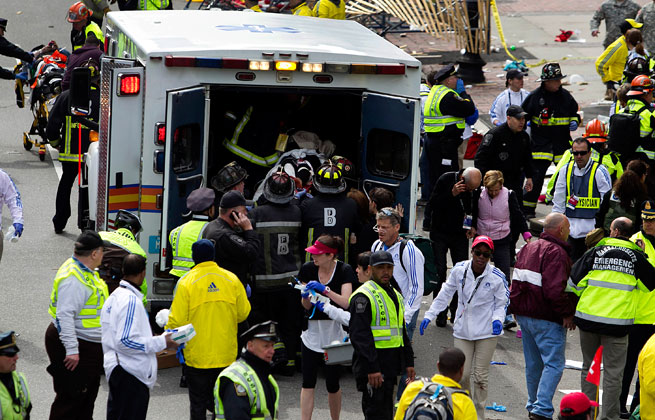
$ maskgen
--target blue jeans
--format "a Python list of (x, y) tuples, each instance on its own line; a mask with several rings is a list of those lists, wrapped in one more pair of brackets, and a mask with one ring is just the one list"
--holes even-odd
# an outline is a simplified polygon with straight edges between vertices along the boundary
[[(414, 331), (415, 331), (419, 312), (418, 309), (414, 314), (409, 324), (405, 324), (407, 334), (410, 340), (412, 340)], [(405, 381), (407, 378), (406, 372), (402, 374), (399, 383), (397, 393), (397, 399), (399, 401), (406, 386)]]
[(563, 326), (549, 321), (518, 315), (516, 319), (521, 328), (525, 363), (526, 380), (528, 392), (528, 401), (526, 405), (528, 412), (549, 418), (553, 416), (554, 412), (552, 400), (563, 373), (565, 361), (566, 330)]

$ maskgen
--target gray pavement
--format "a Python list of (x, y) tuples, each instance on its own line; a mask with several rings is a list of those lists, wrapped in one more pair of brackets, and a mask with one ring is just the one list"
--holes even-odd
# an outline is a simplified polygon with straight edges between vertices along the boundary
[[(11, 174), (21, 192), (25, 209), (25, 233), (17, 244), (6, 243), (0, 270), (0, 330), (14, 330), (21, 334), (17, 342), (21, 349), (18, 369), (27, 375), (34, 404), (33, 419), (46, 419), (54, 396), (51, 380), (45, 369), (48, 363), (44, 347), (44, 332), (50, 320), (47, 311), (53, 277), (60, 264), (71, 254), (73, 241), (78, 232), (74, 229), (75, 211), (64, 234), (55, 236), (50, 219), (54, 213), (54, 200), (58, 180), (50, 157), (40, 163), (35, 152), (24, 152), (21, 141), (22, 132), (27, 130), (32, 120), (29, 109), (18, 109), (14, 102), (13, 82), (0, 80), (0, 119), (3, 128), (0, 137), (0, 167)], [(589, 13), (545, 14), (536, 13), (503, 18), (506, 34), (513, 44), (524, 38), (523, 45), (537, 57), (554, 59), (570, 54), (576, 57), (595, 56), (601, 52), (600, 39), (581, 46), (555, 45), (551, 42), (559, 28), (579, 28), (586, 31)], [(9, 19), (7, 38), (27, 48), (55, 39), (60, 45), (68, 45), (70, 25), (65, 22), (65, 12), (72, 1), (60, 0), (39, 1), (3, 0), (0, 15)], [(527, 419), (524, 403), (527, 397), (524, 379), (524, 365), (521, 341), (511, 333), (500, 337), (493, 360), (506, 362), (507, 366), (491, 366), (490, 371), (489, 403), (495, 402), (507, 406), (507, 413), (488, 412), (487, 419)], [(187, 417), (188, 405), (186, 390), (178, 387), (180, 368), (160, 370), (157, 384), (152, 392), (148, 419), (177, 419)], [(422, 337), (417, 335), (414, 339), (417, 373), (422, 376), (430, 376), (435, 372), (438, 353), (453, 343), (451, 326), (441, 329), (432, 325)], [(278, 377), (281, 389), (281, 419), (299, 419), (300, 374), (291, 378)], [(360, 395), (355, 389), (351, 373), (342, 378), (343, 400), (342, 419), (361, 419)], [(563, 63), (565, 74), (579, 73), (595, 84), (591, 60), (580, 58)], [(314, 419), (329, 419), (324, 383), (319, 379)], [(590, 84), (573, 90), (575, 96), (596, 100), (602, 95), (601, 86)], [(580, 376), (578, 371), (566, 370), (559, 389), (580, 389)], [(581, 360), (577, 331), (568, 333), (567, 359)], [(104, 418), (107, 398), (107, 387), (104, 378), (96, 403), (95, 418)], [(12, 67), (14, 60), (0, 56), (0, 66)], [(427, 309), (431, 301), (428, 297), (423, 299), (422, 312)], [(5, 206), (3, 226), (11, 224)], [(184, 2), (175, 0), (175, 8), (181, 8)], [(557, 405), (562, 395), (558, 392), (554, 399)]]

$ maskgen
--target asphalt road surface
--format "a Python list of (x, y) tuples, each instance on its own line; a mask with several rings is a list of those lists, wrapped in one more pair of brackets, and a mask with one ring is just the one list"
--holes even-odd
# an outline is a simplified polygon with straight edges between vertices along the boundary
[[(25, 232), (18, 243), (6, 243), (0, 269), (0, 331), (13, 330), (19, 334), (18, 343), (21, 350), (18, 369), (26, 374), (31, 391), (33, 406), (32, 419), (46, 419), (54, 396), (51, 379), (45, 371), (48, 361), (44, 346), (44, 333), (50, 321), (47, 311), (54, 274), (63, 261), (71, 255), (73, 242), (77, 235), (75, 210), (63, 235), (55, 235), (51, 221), (58, 178), (50, 156), (41, 163), (35, 151), (24, 151), (21, 140), (22, 132), (27, 131), (32, 121), (30, 109), (17, 109), (12, 81), (0, 80), (0, 167), (11, 174), (22, 195), (25, 214)], [(70, 46), (69, 34), (70, 26), (64, 19), (70, 2), (62, 0), (37, 1), (31, 0), (2, 0), (1, 16), (9, 19), (7, 38), (27, 49), (53, 39), (61, 46)], [(524, 407), (527, 396), (524, 375), (524, 365), (521, 341), (513, 332), (500, 337), (494, 359), (508, 364), (490, 366), (488, 404), (495, 402), (507, 407), (507, 413), (487, 412), (487, 419), (524, 419), (528, 417)], [(178, 387), (180, 367), (159, 371), (158, 382), (152, 391), (148, 419), (180, 419), (188, 416), (187, 390)], [(414, 336), (417, 375), (430, 376), (435, 372), (437, 356), (441, 350), (452, 345), (452, 327), (436, 328), (433, 323), (424, 336)], [(298, 374), (291, 378), (280, 377), (280, 419), (300, 419), (299, 400), (301, 378)], [(352, 374), (346, 372), (342, 378), (343, 400), (342, 419), (361, 419), (361, 395), (356, 391)], [(316, 395), (314, 419), (329, 419), (325, 383), (319, 378)], [(580, 389), (580, 373), (574, 370), (565, 370), (559, 389), (568, 390)], [(577, 331), (568, 334), (567, 358), (580, 361), (581, 357)], [(104, 377), (96, 403), (95, 418), (105, 418), (107, 387)], [(0, 66), (11, 69), (15, 60), (0, 56)], [(5, 228), (11, 224), (6, 207), (2, 221)], [(424, 298), (422, 312), (428, 308), (432, 299)], [(557, 405), (563, 394), (559, 391), (554, 398)], [(175, 1), (176, 8), (182, 8), (183, 2)]]

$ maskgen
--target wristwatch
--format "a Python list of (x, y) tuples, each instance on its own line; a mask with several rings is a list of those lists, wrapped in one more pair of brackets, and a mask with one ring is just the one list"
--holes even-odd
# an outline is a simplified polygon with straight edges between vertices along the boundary
[(329, 286), (325, 286), (325, 289), (323, 293), (324, 295), (330, 292), (331, 292), (331, 290)]

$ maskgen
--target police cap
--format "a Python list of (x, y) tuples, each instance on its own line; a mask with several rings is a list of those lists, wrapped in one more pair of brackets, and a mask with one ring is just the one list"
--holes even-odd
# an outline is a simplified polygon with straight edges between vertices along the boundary
[(16, 344), (15, 335), (13, 330), (8, 332), (0, 332), (0, 356), (4, 356), (11, 357), (15, 356), (19, 351), (19, 349)]
[(86, 230), (77, 237), (75, 244), (75, 251), (91, 251), (103, 247), (108, 247), (112, 246), (110, 242), (102, 240), (100, 236), (97, 232), (90, 230)]
[(249, 341), (256, 338), (268, 341), (278, 341), (277, 322), (269, 320), (255, 325), (243, 333), (240, 337), (246, 341)]
[(440, 83), (447, 79), (448, 77), (453, 76), (457, 76), (457, 70), (455, 66), (451, 64), (441, 68), (437, 72), (434, 77), (435, 81), (438, 83)]
[(214, 203), (215, 197), (215, 193), (213, 189), (207, 188), (198, 188), (192, 192), (188, 197), (186, 202), (188, 210), (195, 212), (201, 212), (206, 210), (210, 208)]
[(643, 202), (642, 207), (642, 219), (649, 220), (655, 219), (655, 201), (649, 200)]
[(6, 32), (6, 29), (8, 21), (6, 18), (0, 18), (0, 28), (4, 29)]

